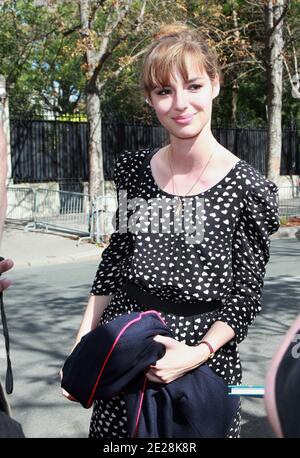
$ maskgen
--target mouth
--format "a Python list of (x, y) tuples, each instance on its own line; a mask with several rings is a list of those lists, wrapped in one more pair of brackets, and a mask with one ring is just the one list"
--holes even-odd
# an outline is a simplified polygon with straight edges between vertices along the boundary
[(176, 122), (182, 124), (187, 123), (192, 120), (195, 114), (194, 112), (193, 114), (185, 115), (186, 116), (173, 117), (172, 119)]

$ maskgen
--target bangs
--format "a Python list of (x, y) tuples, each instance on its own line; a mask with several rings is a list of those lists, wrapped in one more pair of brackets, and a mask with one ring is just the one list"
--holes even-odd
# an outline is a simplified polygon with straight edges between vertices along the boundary
[(147, 95), (156, 87), (161, 87), (170, 86), (171, 78), (175, 79), (175, 72), (177, 69), (186, 83), (189, 79), (188, 68), (192, 65), (200, 71), (200, 74), (205, 72), (208, 63), (205, 57), (197, 45), (197, 44), (189, 42), (181, 43), (177, 43), (170, 46), (165, 40), (159, 47), (159, 49), (155, 48), (155, 53), (149, 55), (142, 75), (142, 86)]

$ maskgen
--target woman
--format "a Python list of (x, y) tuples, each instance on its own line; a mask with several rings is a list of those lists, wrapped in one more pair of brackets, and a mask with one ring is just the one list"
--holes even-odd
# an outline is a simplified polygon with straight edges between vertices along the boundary
[[(172, 203), (173, 219), (159, 232), (153, 223), (150, 231), (113, 232), (109, 245), (105, 250), (92, 288), (91, 295), (76, 341), (93, 328), (122, 314), (147, 309), (146, 298), (158, 296), (163, 303), (159, 310), (173, 332), (176, 339), (156, 335), (155, 339), (166, 346), (166, 354), (146, 372), (149, 380), (159, 383), (170, 383), (194, 368), (205, 363), (229, 384), (241, 384), (241, 367), (236, 345), (246, 337), (247, 329), (261, 308), (260, 300), (266, 263), (269, 257), (269, 236), (279, 228), (276, 201), (277, 186), (266, 179), (255, 169), (220, 145), (213, 136), (211, 130), (212, 104), (220, 89), (220, 72), (215, 55), (197, 31), (181, 24), (163, 26), (154, 38), (145, 55), (141, 75), (142, 88), (147, 100), (170, 135), (170, 144), (157, 150), (149, 148), (132, 153), (126, 152), (120, 156), (114, 174), (117, 190), (126, 190), (129, 198), (141, 197), (149, 212), (154, 202), (165, 200)], [(90, 428), (90, 437), (127, 437), (125, 404), (122, 393), (107, 402), (95, 401)], [(200, 228), (195, 240), (187, 239), (186, 230), (174, 233), (178, 218), (188, 227), (190, 222), (183, 210), (192, 204), (196, 210), (196, 222)], [(239, 406), (227, 437), (240, 437), (240, 410)], [(146, 165), (139, 182), (139, 173), (146, 158), (151, 159)], [(185, 313), (192, 305), (193, 315)]]

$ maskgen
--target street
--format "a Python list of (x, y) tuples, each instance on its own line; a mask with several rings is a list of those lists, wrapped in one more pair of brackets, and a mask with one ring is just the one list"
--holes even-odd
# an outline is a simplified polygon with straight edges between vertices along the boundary
[[(85, 410), (80, 405), (66, 400), (60, 393), (60, 383), (58, 374), (65, 358), (73, 344), (98, 263), (96, 261), (52, 266), (30, 267), (13, 271), (8, 275), (15, 283), (5, 294), (4, 299), (11, 340), (11, 355), (14, 377), (14, 393), (9, 397), (14, 417), (22, 423), (26, 437), (87, 437), (91, 410)], [(300, 282), (300, 242), (295, 239), (278, 239), (271, 242), (271, 259), (268, 265), (263, 296), (263, 310), (249, 331), (248, 337), (240, 346), (244, 378), (244, 383), (263, 384), (265, 373), (271, 358), (283, 336), (299, 312)], [(242, 437), (273, 437), (264, 412), (263, 399), (244, 398), (242, 416)], [(6, 362), (1, 351), (1, 378), (5, 375)]]

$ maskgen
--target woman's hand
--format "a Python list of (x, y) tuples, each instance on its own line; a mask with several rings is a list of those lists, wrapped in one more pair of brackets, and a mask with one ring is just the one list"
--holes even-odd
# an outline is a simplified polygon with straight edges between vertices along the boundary
[(164, 356), (157, 361), (156, 365), (150, 365), (149, 369), (146, 373), (147, 378), (151, 381), (159, 383), (169, 383), (181, 377), (186, 373), (204, 363), (208, 359), (210, 352), (206, 345), (193, 346), (189, 346), (172, 338), (159, 335), (156, 335), (154, 340), (163, 344), (166, 348), (166, 352)]
[[(4, 259), (4, 260), (0, 262), (0, 274), (4, 273), (12, 268), (14, 264), (12, 260), (10, 259)], [(11, 281), (5, 278), (1, 279), (0, 280), (0, 292), (4, 291), (6, 289), (11, 285)]]
[[(63, 396), (67, 398), (68, 400), (76, 402), (80, 402), (72, 396), (65, 390), (62, 387), (62, 392)], [(61, 368), (60, 373), (60, 378), (62, 381), (63, 375), (63, 373)]]

